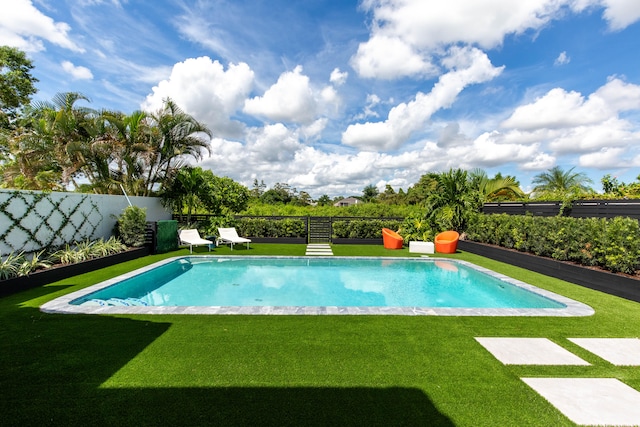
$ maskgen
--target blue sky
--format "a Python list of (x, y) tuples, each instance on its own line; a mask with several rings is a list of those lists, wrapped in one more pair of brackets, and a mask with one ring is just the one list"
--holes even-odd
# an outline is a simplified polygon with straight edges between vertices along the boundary
[(139, 109), (155, 111), (167, 96), (213, 130), (212, 154), (198, 164), (220, 176), (228, 176), (250, 187), (256, 178), (271, 187), (279, 181), (315, 197), (359, 195), (366, 185), (407, 189), (424, 174), (455, 168), (482, 168), (491, 176), (498, 172), (515, 176), (525, 190), (530, 190), (532, 177), (555, 166), (586, 173), (599, 191), (601, 177), (608, 173), (625, 182), (635, 181), (640, 172), (640, 3), (636, 0), (393, 0), (336, 1), (330, 0), (209, 1), (61, 0), (1, 0), (0, 43), (24, 49), (34, 63), (38, 91), (34, 100), (50, 100), (57, 92), (78, 91), (90, 97), (92, 107), (132, 112)]

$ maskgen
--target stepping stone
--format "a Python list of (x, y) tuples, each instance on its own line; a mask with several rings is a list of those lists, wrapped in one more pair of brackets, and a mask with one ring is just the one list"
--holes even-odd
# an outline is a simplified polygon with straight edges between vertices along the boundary
[(520, 378), (528, 385), (537, 392), (573, 422), (580, 425), (601, 425), (634, 426), (640, 425), (640, 392), (614, 378)]
[(640, 366), (640, 339), (634, 338), (569, 338), (570, 341), (583, 348), (591, 352), (614, 365), (623, 366)]
[(308, 255), (330, 256), (334, 256), (330, 244), (308, 244), (307, 246), (305, 255), (310, 256)]
[(572, 353), (546, 338), (474, 338), (504, 365), (577, 365), (588, 366), (590, 364)]

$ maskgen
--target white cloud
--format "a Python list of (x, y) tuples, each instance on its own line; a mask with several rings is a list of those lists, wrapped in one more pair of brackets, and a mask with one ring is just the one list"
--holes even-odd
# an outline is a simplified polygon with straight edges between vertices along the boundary
[(61, 65), (65, 72), (71, 75), (74, 80), (89, 80), (93, 79), (93, 75), (90, 69), (83, 66), (76, 66), (69, 61), (62, 61)]
[(594, 168), (603, 170), (613, 168), (626, 167), (631, 166), (627, 160), (623, 160), (622, 157), (625, 153), (626, 150), (622, 148), (603, 148), (601, 150), (579, 156), (579, 165), (582, 167)]
[(484, 52), (474, 48), (461, 48), (455, 47), (449, 50), (449, 55), (441, 62), (451, 70), (440, 77), (429, 94), (419, 92), (409, 104), (402, 103), (393, 108), (384, 122), (372, 122), (352, 124), (345, 131), (342, 136), (342, 142), (347, 145), (357, 147), (364, 150), (389, 150), (398, 148), (409, 139), (412, 133), (420, 129), (433, 113), (441, 109), (450, 107), (456, 99), (458, 95), (466, 86), (490, 80), (501, 73), (502, 67), (494, 67)]
[(244, 108), (245, 113), (259, 116), (263, 116), (275, 121), (282, 121), (294, 123), (310, 123), (316, 117), (317, 103), (310, 85), (309, 77), (302, 74), (302, 66), (297, 66), (293, 71), (284, 73), (279, 77), (278, 81), (267, 90), (262, 97), (258, 96), (245, 101)]
[[(636, 0), (547, 0), (525, 1), (499, 0), (450, 0), (445, 2), (432, 0), (365, 0), (360, 4), (364, 10), (373, 14), (369, 39), (359, 45), (357, 52), (351, 59), (351, 64), (361, 77), (391, 79), (407, 76), (434, 76), (438, 69), (433, 64), (433, 57), (440, 49), (457, 44), (476, 46), (485, 49), (495, 48), (502, 45), (506, 36), (523, 34), (528, 31), (538, 32), (552, 20), (564, 18), (568, 7), (575, 12), (581, 12), (588, 8), (604, 7), (603, 17), (612, 30), (621, 30), (640, 19), (640, 3)], [(569, 59), (563, 51), (556, 63), (563, 64)]]
[[(330, 114), (339, 107), (341, 100), (334, 87), (329, 86), (319, 89), (312, 87), (309, 77), (302, 73), (302, 66), (297, 66), (294, 70), (281, 74), (277, 82), (267, 89), (263, 95), (245, 100), (243, 111), (248, 114), (259, 116), (275, 121), (282, 121), (287, 123), (308, 125), (313, 122), (320, 116)], [(331, 77), (338, 80), (343, 77), (336, 77), (335, 70)]]
[(542, 97), (537, 98), (534, 102), (518, 107), (510, 117), (502, 123), (502, 127), (524, 130), (531, 130), (545, 128), (555, 129), (597, 124), (609, 120), (624, 111), (640, 109), (640, 86), (626, 83), (619, 79), (613, 78), (595, 92), (585, 99), (583, 95), (574, 91), (568, 92), (561, 88), (554, 88)]
[[(578, 92), (568, 92), (560, 88), (553, 89), (543, 96), (538, 98), (531, 103), (516, 108), (512, 115), (502, 123), (502, 127), (510, 129), (503, 138), (504, 141), (519, 141), (530, 143), (544, 143), (554, 152), (559, 154), (576, 153), (592, 153), (611, 148), (638, 144), (640, 140), (639, 126), (628, 119), (621, 117), (621, 113), (640, 111), (640, 86), (627, 83), (617, 78), (613, 78), (586, 98)], [(585, 164), (594, 157), (586, 157)]]
[(44, 14), (34, 6), (31, 0), (12, 0), (11, 5), (5, 3), (0, 14), (0, 39), (3, 44), (12, 46), (28, 52), (37, 52), (45, 49), (43, 41), (45, 41), (76, 52), (84, 52), (84, 49), (77, 45), (69, 36), (71, 28), (67, 23), (55, 21)]
[(254, 77), (253, 71), (244, 63), (229, 65), (226, 71), (218, 61), (212, 61), (209, 57), (189, 58), (182, 62), (175, 64), (169, 78), (158, 83), (142, 104), (142, 109), (149, 111), (154, 111), (161, 107), (164, 99), (170, 97), (187, 112), (208, 125), (216, 136), (226, 137), (231, 136), (236, 137), (240, 135), (243, 127), (240, 123), (231, 119), (232, 114), (240, 110), (253, 85)]
[(556, 59), (554, 63), (556, 65), (565, 65), (569, 63), (570, 62), (570, 58), (567, 54), (566, 51), (562, 51)]
[(340, 86), (344, 84), (346, 81), (348, 77), (348, 72), (342, 72), (339, 68), (335, 68), (331, 73), (330, 78), (330, 82), (336, 85), (336, 86)]
[(437, 74), (437, 68), (428, 59), (423, 57), (414, 47), (399, 38), (375, 35), (366, 42), (359, 45), (357, 53), (351, 60), (351, 65), (361, 77), (369, 78), (392, 79), (408, 76), (418, 76), (431, 77)]
[(608, 22), (611, 30), (621, 30), (634, 23), (640, 19), (640, 3), (636, 0), (602, 0), (603, 4), (606, 8), (603, 16)]
[(372, 28), (369, 40), (361, 44), (351, 62), (355, 70), (362, 76), (389, 79), (405, 76), (433, 76), (438, 70), (433, 64), (432, 56), (444, 47), (461, 43), (486, 48), (493, 48), (501, 45), (507, 34), (521, 34), (528, 30), (538, 30), (553, 18), (567, 0), (512, 1), (508, 0), (452, 0), (445, 2), (417, 0), (364, 0), (361, 7), (373, 14)]

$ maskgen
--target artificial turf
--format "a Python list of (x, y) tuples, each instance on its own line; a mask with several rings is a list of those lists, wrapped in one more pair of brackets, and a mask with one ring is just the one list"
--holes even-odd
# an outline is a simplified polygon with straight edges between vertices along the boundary
[[(58, 315), (40, 313), (38, 306), (54, 298), (170, 256), (189, 254), (183, 249), (173, 253), (146, 257), (0, 299), (0, 425), (313, 425), (392, 426), (562, 426), (573, 424), (518, 378), (540, 376), (617, 378), (640, 391), (640, 367), (616, 367), (569, 342), (568, 337), (638, 337), (640, 333), (640, 305), (465, 252), (452, 255), (588, 304), (597, 311), (593, 316), (576, 318), (530, 317), (337, 316), (238, 316), (164, 315), (132, 316)], [(589, 366), (504, 366), (473, 339), (486, 336), (547, 337), (593, 364)], [(305, 245), (254, 244), (248, 250), (241, 246), (216, 248), (212, 254), (257, 255), (304, 255)], [(335, 255), (410, 256), (406, 249), (391, 252), (379, 246), (332, 246)], [(209, 252), (202, 247), (194, 251), (201, 255)]]

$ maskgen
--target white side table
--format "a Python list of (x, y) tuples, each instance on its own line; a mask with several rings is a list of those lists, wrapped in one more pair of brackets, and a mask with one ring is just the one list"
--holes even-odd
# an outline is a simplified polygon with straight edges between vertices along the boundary
[(409, 241), (409, 252), (414, 253), (435, 254), (434, 242), (414, 241)]

